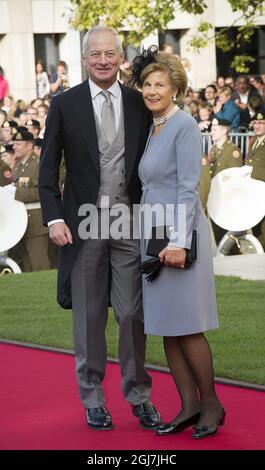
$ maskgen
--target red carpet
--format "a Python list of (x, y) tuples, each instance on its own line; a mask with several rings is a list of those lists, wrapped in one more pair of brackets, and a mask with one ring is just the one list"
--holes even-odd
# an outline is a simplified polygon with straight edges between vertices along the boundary
[[(227, 412), (227, 420), (216, 436), (198, 441), (191, 440), (191, 428), (176, 436), (158, 437), (152, 432), (141, 429), (136, 418), (132, 416), (129, 406), (122, 397), (120, 390), (120, 371), (117, 365), (109, 364), (105, 384), (108, 408), (111, 412), (115, 429), (109, 432), (91, 431), (84, 422), (84, 412), (78, 396), (74, 368), (74, 360), (73, 356), (8, 345), (0, 344), (0, 450), (25, 449), (40, 449), (117, 450), (183, 450), (187, 449), (242, 450), (265, 449), (264, 431), (265, 427), (265, 393), (246, 389), (223, 385), (217, 385), (218, 393)], [(152, 398), (166, 421), (172, 419), (178, 410), (175, 388), (170, 375), (152, 371), (153, 381), (153, 393)]]

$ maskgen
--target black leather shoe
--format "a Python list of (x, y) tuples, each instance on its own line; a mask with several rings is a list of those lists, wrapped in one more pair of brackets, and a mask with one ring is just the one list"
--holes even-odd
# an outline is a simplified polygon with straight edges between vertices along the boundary
[(161, 422), (161, 418), (159, 413), (151, 402), (146, 402), (141, 404), (132, 406), (132, 411), (134, 415), (134, 416), (138, 417), (141, 425), (143, 427), (146, 429), (155, 429)]
[(160, 425), (156, 430), (156, 434), (160, 436), (163, 436), (181, 432), (185, 429), (195, 424), (199, 421), (200, 415), (200, 413), (196, 413), (196, 414), (177, 424), (171, 423), (165, 423)]
[(216, 422), (209, 426), (203, 425), (195, 426), (193, 427), (193, 431), (192, 438), (195, 439), (199, 439), (211, 436), (215, 434), (217, 432), (219, 425), (223, 425), (225, 421), (225, 416), (226, 414), (224, 408), (221, 408), (221, 410)]
[(112, 424), (111, 417), (108, 411), (104, 406), (101, 407), (86, 409), (86, 421), (89, 427), (96, 430), (111, 430), (112, 428)]

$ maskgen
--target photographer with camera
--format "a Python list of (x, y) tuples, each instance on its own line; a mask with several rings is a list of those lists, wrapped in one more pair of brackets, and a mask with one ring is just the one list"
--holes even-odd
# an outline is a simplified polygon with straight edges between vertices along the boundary
[(66, 90), (70, 88), (68, 75), (68, 71), (66, 62), (62, 60), (58, 62), (57, 67), (57, 71), (54, 77), (51, 82), (51, 93), (53, 97), (62, 93)]

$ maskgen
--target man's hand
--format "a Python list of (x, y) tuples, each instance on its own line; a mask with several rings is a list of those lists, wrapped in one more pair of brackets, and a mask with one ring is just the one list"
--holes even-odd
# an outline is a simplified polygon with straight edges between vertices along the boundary
[(69, 243), (73, 245), (73, 241), (72, 236), (70, 230), (67, 225), (63, 222), (59, 222), (52, 224), (49, 228), (49, 235), (51, 239), (55, 244), (59, 246), (63, 246)]
[(166, 266), (176, 268), (184, 268), (185, 264), (186, 255), (186, 251), (184, 248), (170, 247), (171, 246), (164, 248), (159, 254), (160, 261), (164, 263)]
[(249, 106), (246, 104), (242, 103), (240, 99), (237, 99), (236, 98), (235, 103), (240, 109), (244, 110)]

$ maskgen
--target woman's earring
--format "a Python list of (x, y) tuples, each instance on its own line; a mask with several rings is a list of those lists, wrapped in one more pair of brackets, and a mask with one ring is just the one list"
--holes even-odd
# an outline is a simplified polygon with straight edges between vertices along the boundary
[(175, 95), (173, 95), (172, 98), (173, 103), (176, 104), (177, 102), (177, 96)]

